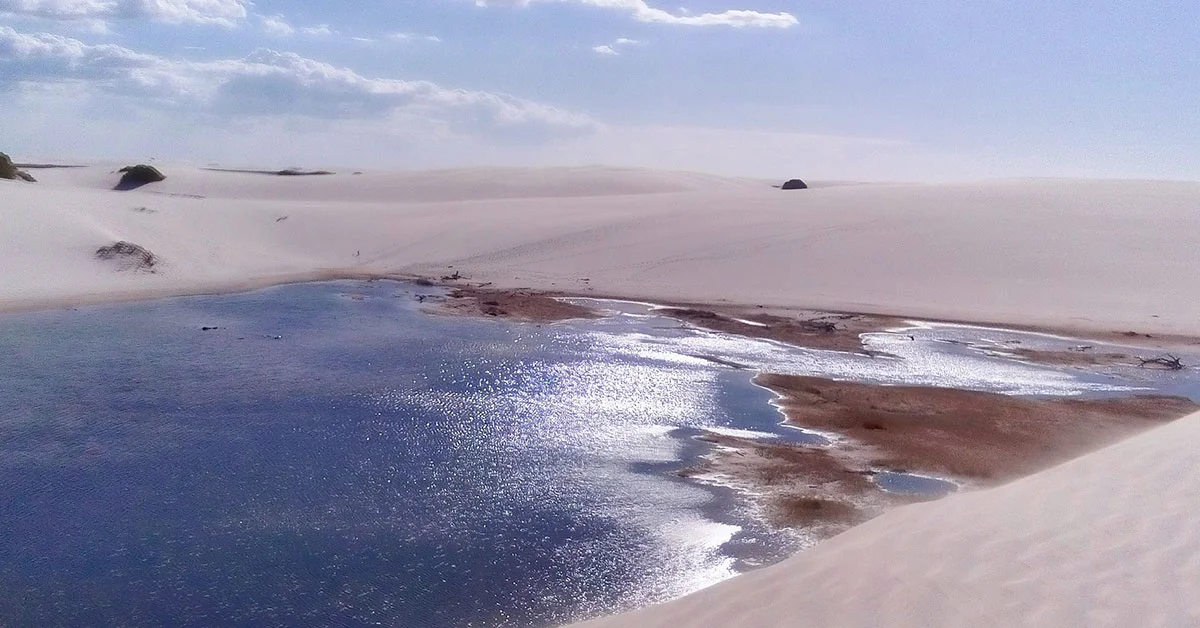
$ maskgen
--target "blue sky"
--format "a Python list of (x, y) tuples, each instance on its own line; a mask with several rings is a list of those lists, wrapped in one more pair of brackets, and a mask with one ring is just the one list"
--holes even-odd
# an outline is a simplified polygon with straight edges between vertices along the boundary
[(436, 168), (481, 165), (568, 165), (602, 163), (773, 177), (936, 180), (1029, 175), (1200, 179), (1200, 2), (1117, 3), (1013, 0), (1008, 2), (711, 0), (670, 4), (651, 0), (361, 0), (354, 2), (249, 0), (0, 0), (0, 151), (45, 158), (157, 158), (232, 165)]

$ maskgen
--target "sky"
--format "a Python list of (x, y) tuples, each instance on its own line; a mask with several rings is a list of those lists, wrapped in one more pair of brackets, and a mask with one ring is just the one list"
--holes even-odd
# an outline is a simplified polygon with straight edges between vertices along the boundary
[(1186, 0), (1116, 3), (1082, 0), (905, 0), (700, 0), (352, 0), (0, 0), (0, 149), (22, 159), (156, 159), (231, 166), (425, 169), (495, 165), (541, 166), (607, 164), (749, 176), (858, 180), (951, 180), (1023, 176), (1200, 179), (1200, 2)]

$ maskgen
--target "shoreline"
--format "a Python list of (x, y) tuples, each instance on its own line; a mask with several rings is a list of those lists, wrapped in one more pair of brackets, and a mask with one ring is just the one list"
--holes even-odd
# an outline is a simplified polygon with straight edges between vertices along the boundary
[[(939, 467), (935, 460), (956, 455), (973, 443), (971, 438), (960, 439), (954, 451), (915, 457), (913, 451), (880, 446), (878, 436), (888, 430), (884, 426), (865, 431), (826, 420), (815, 421), (798, 401), (798, 390), (815, 385), (836, 390), (854, 390), (857, 397), (877, 397), (868, 408), (843, 403), (845, 412), (859, 415), (877, 410), (879, 402), (895, 401), (897, 397), (934, 397), (934, 401), (917, 401), (927, 414), (938, 414), (950, 400), (961, 397), (993, 412), (1013, 404), (1044, 408), (1039, 417), (1056, 417), (1061, 428), (1097, 408), (1104, 419), (1124, 419), (1128, 425), (1043, 461), (1043, 467), (1066, 461), (1199, 409), (1199, 405), (1174, 397), (1128, 395), (1114, 400), (1084, 400), (1013, 401), (1006, 395), (927, 386), (896, 387), (756, 372), (750, 381), (775, 395), (770, 403), (781, 415), (781, 424), (835, 437), (835, 445), (827, 448), (791, 443), (778, 443), (710, 433), (699, 439), (720, 447), (703, 463), (679, 472), (685, 477), (710, 473), (726, 474), (750, 492), (763, 491), (760, 505), (774, 526), (786, 528), (803, 525), (821, 540), (896, 507), (925, 499), (882, 491), (869, 478), (879, 469), (940, 475), (975, 489), (1034, 474), (1041, 468), (1025, 467), (987, 470)], [(531, 323), (546, 323), (603, 316), (598, 310), (564, 301), (568, 299), (622, 300), (626, 298), (530, 289), (504, 289), (452, 277), (435, 278), (399, 272), (387, 273), (346, 270), (323, 270), (193, 286), (98, 294), (25, 302), (0, 302), (0, 313), (31, 312), (169, 298), (249, 292), (289, 284), (342, 280), (406, 282), (446, 291), (444, 295), (430, 295), (428, 314), (490, 318)], [(712, 331), (779, 342), (796, 347), (875, 355), (861, 344), (860, 335), (905, 327), (916, 320), (908, 317), (803, 309), (788, 310), (747, 305), (656, 302), (638, 299), (665, 316)], [(1095, 366), (1130, 357), (1111, 353), (1068, 353), (1018, 349), (1013, 353), (1020, 359), (1051, 366)], [(780, 477), (795, 477), (803, 470), (841, 488), (808, 493), (776, 489)], [(1094, 338), (1072, 336), (1068, 330), (945, 321), (935, 322), (989, 329), (1013, 329), (1084, 341)], [(1140, 333), (1141, 343), (1120, 346), (1151, 348)], [(1189, 344), (1200, 344), (1200, 339), (1182, 338)], [(1133, 339), (1121, 333), (1120, 340)]]
[[(1166, 350), (1183, 347), (1200, 348), (1200, 335), (1107, 330), (1096, 327), (1066, 325), (1054, 326), (1017, 321), (979, 320), (877, 311), (870, 308), (860, 311), (812, 306), (778, 306), (736, 303), (727, 301), (708, 302), (652, 298), (639, 294), (585, 292), (524, 286), (512, 288), (485, 282), (473, 282), (466, 277), (453, 281), (419, 272), (342, 269), (323, 269), (200, 282), (174, 286), (160, 286), (49, 297), (0, 297), (0, 313), (34, 312), (171, 298), (241, 293), (299, 283), (346, 280), (410, 282), (460, 293), (455, 298), (479, 301), (499, 296), (520, 294), (525, 304), (514, 303), (511, 311), (491, 313), (469, 307), (453, 308), (466, 314), (545, 322), (587, 317), (583, 308), (542, 308), (538, 301), (568, 299), (611, 300), (643, 303), (681, 315), (672, 317), (714, 331), (774, 340), (800, 347), (864, 352), (848, 348), (844, 339), (826, 340), (802, 325), (826, 319), (844, 326), (837, 331), (854, 334), (880, 332), (907, 326), (910, 321), (1036, 333), (1064, 339), (1089, 340), (1131, 349)], [(784, 321), (793, 316), (803, 329), (787, 327), (782, 335), (762, 333), (761, 327), (744, 321), (757, 319)], [(1042, 352), (1028, 351), (1026, 358), (1044, 364), (1073, 364), (1057, 354), (1034, 360)], [(713, 314), (722, 325), (709, 327)], [(1083, 359), (1082, 364), (1094, 364)]]

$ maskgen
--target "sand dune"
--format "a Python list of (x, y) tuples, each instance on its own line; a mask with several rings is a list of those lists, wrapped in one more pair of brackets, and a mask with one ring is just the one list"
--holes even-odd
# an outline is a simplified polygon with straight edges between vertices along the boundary
[(896, 509), (781, 563), (738, 577), (674, 602), (609, 619), (581, 624), (579, 628), (804, 627), (980, 628), (991, 627), (1182, 627), (1200, 625), (1200, 535), (1196, 527), (1200, 486), (1200, 418), (1198, 414), (1009, 485)]
[[(840, 185), (783, 193), (764, 181), (610, 168), (531, 170), (503, 169), (294, 177), (218, 172), (165, 164), (169, 180), (130, 192), (113, 192), (115, 163), (91, 168), (38, 171), (42, 184), (0, 183), (0, 207), (6, 223), (0, 237), (6, 271), (0, 278), (0, 298), (5, 306), (132, 292), (189, 292), (322, 272), (398, 272), (440, 274), (451, 265), (473, 278), (506, 287), (534, 287), (631, 297), (819, 307), (996, 322), (1025, 322), (1101, 330), (1200, 333), (1200, 301), (1185, 297), (1200, 291), (1200, 183), (1026, 180), (955, 184)], [(168, 264), (155, 276), (116, 275), (91, 262), (91, 251), (116, 239), (130, 240), (154, 250)]]

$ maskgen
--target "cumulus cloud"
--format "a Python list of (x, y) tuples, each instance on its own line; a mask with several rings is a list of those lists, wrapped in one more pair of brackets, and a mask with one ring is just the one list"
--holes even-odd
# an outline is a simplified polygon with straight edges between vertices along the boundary
[(244, 58), (209, 61), (193, 61), (160, 57), (109, 44), (91, 45), (75, 39), (45, 33), (27, 34), (0, 26), (0, 92), (24, 87), (73, 83), (82, 88), (79, 93), (94, 92), (110, 97), (130, 98), (137, 103), (155, 102), (161, 107), (236, 117), (275, 117), (293, 115), (324, 119), (385, 119), (398, 116), (425, 120), (460, 133), (477, 134), (512, 132), (536, 135), (588, 132), (598, 126), (590, 117), (505, 94), (448, 88), (429, 82), (366, 77), (350, 70), (291, 53), (261, 49)]
[(649, 6), (645, 0), (476, 0), (476, 6), (517, 6), (524, 7), (534, 3), (554, 2), (575, 4), (626, 11), (640, 22), (702, 27), (709, 26), (724, 26), (738, 28), (756, 27), (761, 28), (788, 28), (798, 24), (797, 17), (785, 12), (770, 13), (747, 10), (727, 10), (722, 12), (693, 15), (683, 12), (677, 14)]
[(186, 23), (232, 25), (247, 18), (247, 9), (244, 0), (0, 0), (0, 14), (5, 14), (54, 20), (87, 21), (118, 19), (145, 19), (170, 23)]
[(271, 15), (269, 16), (260, 16), (259, 19), (263, 30), (269, 35), (280, 37), (288, 37), (295, 34), (295, 28), (288, 23), (282, 15)]

